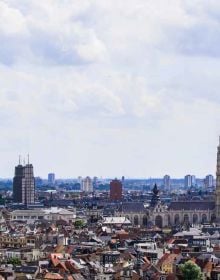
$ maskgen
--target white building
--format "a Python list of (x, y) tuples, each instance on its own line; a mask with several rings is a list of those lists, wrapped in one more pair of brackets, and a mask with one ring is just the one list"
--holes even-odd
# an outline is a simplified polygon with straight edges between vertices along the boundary
[(93, 183), (91, 178), (87, 176), (87, 177), (82, 180), (81, 186), (81, 190), (84, 192), (93, 192)]
[(208, 188), (209, 187), (213, 187), (214, 185), (214, 179), (213, 175), (207, 175), (205, 178), (204, 183), (206, 188), (207, 187)]
[(75, 221), (76, 216), (76, 212), (74, 211), (67, 210), (62, 208), (52, 207), (53, 208), (45, 209), (41, 209), (21, 210), (15, 210), (11, 212), (10, 213), (10, 220), (14, 220), (14, 221), (18, 220), (22, 221), (26, 221), (29, 223), (34, 223), (35, 221), (42, 220), (48, 220), (52, 221), (61, 220), (59, 219), (65, 220), (69, 222), (71, 221)]
[(189, 187), (195, 186), (196, 184), (196, 179), (195, 175), (186, 175), (184, 179), (184, 186), (188, 188)]
[(131, 224), (130, 220), (126, 217), (104, 217), (103, 220), (102, 224), (105, 225), (131, 225)]

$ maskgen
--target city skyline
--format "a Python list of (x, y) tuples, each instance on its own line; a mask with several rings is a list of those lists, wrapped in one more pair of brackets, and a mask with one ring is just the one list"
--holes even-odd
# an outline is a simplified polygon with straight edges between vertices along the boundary
[[(200, 177), (194, 174), (182, 174), (184, 175), (179, 177), (171, 176), (168, 174), (161, 175), (155, 176), (151, 176), (133, 177), (129, 176), (125, 177), (124, 175), (112, 176), (97, 176), (93, 174), (88, 174), (84, 176), (78, 174), (78, 175), (66, 177), (58, 176), (57, 178), (57, 174), (53, 172), (49, 171), (46, 175), (45, 177), (40, 175), (41, 174), (36, 174), (35, 178), (40, 178), (44, 180), (47, 180), (51, 185), (55, 185), (56, 180), (66, 180), (64, 179), (70, 180), (72, 179), (77, 181), (82, 180), (82, 181), (88, 179), (88, 178), (92, 180), (96, 179), (105, 180), (119, 180), (122, 182), (125, 180), (141, 180), (152, 181), (151, 183), (153, 184), (158, 183), (155, 181), (162, 180), (161, 181), (162, 185), (167, 186), (171, 183), (171, 181), (181, 180), (184, 182), (186, 181), (186, 177), (192, 177), (191, 179), (192, 181), (194, 177), (194, 181), (193, 185), (191, 182), (192, 187), (194, 184), (195, 186), (197, 181), (201, 183), (201, 181), (204, 181), (204, 184), (208, 184), (209, 186), (211, 180), (215, 181), (216, 179), (216, 174), (213, 174), (207, 173)], [(32, 165), (29, 160), (29, 154), (28, 156), (28, 160), (26, 163), (25, 158), (21, 158), (21, 156), (19, 156), (19, 161), (17, 162), (18, 166), (25, 166)], [(13, 179), (14, 174), (12, 177), (1, 177), (0, 175), (0, 180), (9, 180)], [(169, 183), (167, 181), (168, 179)]]
[[(116, 174), (111, 176), (107, 175), (108, 176), (98, 175), (98, 179), (99, 178), (104, 178), (108, 179), (113, 178), (117, 178), (117, 179), (125, 176), (127, 178), (132, 179), (148, 179), (146, 180), (155, 179), (164, 179), (165, 176), (170, 176), (171, 178), (169, 179), (184, 179), (185, 176), (192, 176), (196, 178), (194, 179), (206, 179), (205, 177), (210, 175), (214, 177), (214, 179), (216, 175), (215, 172), (207, 172), (198, 176), (198, 174), (195, 174), (191, 172), (186, 172), (186, 173), (179, 176), (171, 175), (170, 173), (168, 174), (166, 172), (163, 174), (156, 174), (155, 176), (151, 176), (151, 174), (147, 174), (146, 176), (134, 176), (128, 175), (126, 176), (123, 174)], [(86, 177), (88, 176), (92, 177), (96, 177), (97, 175), (98, 174), (91, 174), (86, 173), (82, 174), (77, 174), (65, 176), (58, 176), (58, 179), (62, 179), (75, 178), (75, 179), (80, 176)], [(30, 155), (29, 153), (25, 156), (19, 155), (18, 158), (18, 164), (29, 164), (30, 159)], [(37, 176), (44, 178), (48, 178), (47, 177), (52, 174), (55, 176), (56, 172), (49, 170), (44, 170), (44, 175), (37, 173)], [(11, 176), (1, 176), (0, 174), (0, 178), (5, 179), (9, 179), (13, 177), (13, 175)], [(219, 143), (220, 141), (220, 135), (219, 137)], [(191, 175), (188, 174), (191, 173)]]
[(151, 1), (147, 0), (106, 2), (99, 0), (85, 1), (34, 1), (6, 0), (0, 2), (0, 40), (0, 126), (1, 132), (0, 147), (0, 177), (9, 178), (13, 177), (13, 167), (17, 160), (17, 155), (30, 153), (36, 174), (45, 178), (51, 170), (59, 177), (63, 178), (92, 175), (100, 177), (134, 177), (138, 178), (163, 176), (167, 174), (174, 178), (182, 177), (188, 173), (203, 177), (208, 174), (215, 174), (215, 158), (220, 130), (220, 99), (218, 89), (220, 85), (220, 55), (218, 45), (220, 6), (217, 0), (210, 3), (171, 0), (163, 1), (159, 0)]

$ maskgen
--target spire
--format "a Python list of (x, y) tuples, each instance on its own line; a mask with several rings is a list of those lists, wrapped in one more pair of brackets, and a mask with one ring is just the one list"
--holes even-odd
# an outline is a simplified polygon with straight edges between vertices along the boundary
[(19, 155), (19, 165), (21, 165), (21, 155)]
[(27, 156), (28, 160), (28, 165), (29, 163), (29, 152)]
[(157, 184), (155, 183), (153, 190), (152, 190), (154, 195), (158, 195), (159, 191), (157, 187)]
[(150, 207), (155, 207), (160, 201), (159, 191), (156, 184), (155, 184), (152, 190), (153, 195), (152, 196), (150, 205), (152, 206)]
[(216, 213), (216, 217), (219, 218), (220, 218), (220, 136), (219, 138), (219, 144), (217, 150), (217, 159), (216, 176), (216, 194), (215, 201)]

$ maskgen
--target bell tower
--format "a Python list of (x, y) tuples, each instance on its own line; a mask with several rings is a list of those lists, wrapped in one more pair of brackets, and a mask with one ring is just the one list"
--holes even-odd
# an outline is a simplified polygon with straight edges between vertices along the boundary
[(219, 219), (220, 217), (220, 136), (219, 138), (219, 145), (217, 149), (217, 161), (216, 178), (216, 191), (215, 204), (216, 214), (216, 218)]

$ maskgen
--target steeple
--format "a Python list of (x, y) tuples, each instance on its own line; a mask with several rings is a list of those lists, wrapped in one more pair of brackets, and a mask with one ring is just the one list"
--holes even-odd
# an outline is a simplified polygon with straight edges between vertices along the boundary
[(160, 201), (159, 191), (156, 184), (155, 184), (153, 189), (152, 190), (153, 194), (151, 200), (150, 206), (153, 207), (155, 207)]
[(219, 139), (219, 145), (217, 149), (217, 160), (216, 177), (216, 200), (215, 204), (216, 202), (215, 208), (216, 206), (216, 218), (220, 218), (220, 136)]

